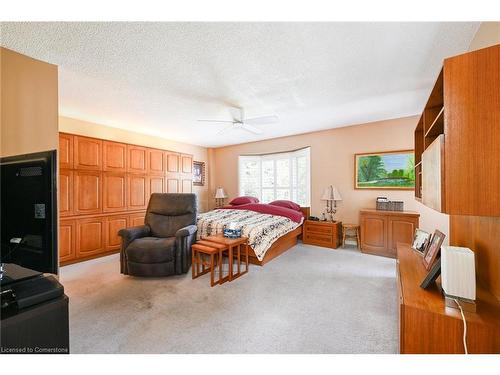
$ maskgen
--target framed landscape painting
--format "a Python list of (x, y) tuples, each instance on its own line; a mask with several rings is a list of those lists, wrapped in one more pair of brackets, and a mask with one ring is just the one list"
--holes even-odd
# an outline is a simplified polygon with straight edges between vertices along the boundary
[(415, 184), (414, 154), (413, 150), (402, 150), (387, 152), (371, 153), (355, 154), (355, 189), (380, 189), (403, 190), (414, 190)]

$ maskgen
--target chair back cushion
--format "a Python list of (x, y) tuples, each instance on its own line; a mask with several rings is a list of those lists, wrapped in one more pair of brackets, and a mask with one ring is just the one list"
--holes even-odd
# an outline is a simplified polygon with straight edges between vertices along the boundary
[(173, 237), (178, 229), (182, 228), (188, 225), (195, 225), (197, 214), (197, 198), (195, 194), (161, 193), (153, 193), (150, 198), (146, 215), (145, 222), (151, 229), (151, 235), (155, 237)]

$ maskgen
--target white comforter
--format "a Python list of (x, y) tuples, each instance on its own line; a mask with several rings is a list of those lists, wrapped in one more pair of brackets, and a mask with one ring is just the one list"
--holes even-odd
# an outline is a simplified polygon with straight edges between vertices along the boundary
[(282, 236), (296, 229), (302, 223), (297, 223), (286, 217), (274, 215), (264, 214), (248, 210), (221, 209), (217, 209), (205, 213), (199, 214), (197, 222), (198, 231), (197, 234), (197, 239), (208, 236), (223, 233), (224, 227), (230, 223), (237, 223), (237, 227), (242, 229), (242, 235), (249, 238), (249, 243), (260, 261), (263, 259), (266, 253), (275, 241)]

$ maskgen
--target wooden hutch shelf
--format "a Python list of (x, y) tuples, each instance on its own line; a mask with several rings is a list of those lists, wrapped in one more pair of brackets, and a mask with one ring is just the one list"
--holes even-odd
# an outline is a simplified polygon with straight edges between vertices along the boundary
[(444, 133), (444, 103), (443, 80), (443, 68), (441, 70), (434, 87), (425, 106), (414, 133), (415, 165), (415, 176), (416, 180), (415, 193), (415, 198), (422, 202), (422, 155), (425, 151), (439, 135)]
[(497, 149), (500, 142), (500, 132), (496, 131), (500, 114), (500, 44), (445, 59), (441, 70), (420, 118), (414, 132), (415, 166), (415, 176), (416, 182), (415, 197), (421, 199), (423, 204), (438, 211), (452, 215), (491, 216), (500, 216), (500, 196), (498, 192), (500, 154)]

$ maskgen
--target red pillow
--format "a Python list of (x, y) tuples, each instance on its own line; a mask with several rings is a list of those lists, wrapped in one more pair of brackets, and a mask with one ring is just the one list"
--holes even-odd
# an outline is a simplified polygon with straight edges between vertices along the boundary
[(300, 205), (288, 200), (277, 200), (270, 203), (268, 204), (270, 205), (282, 207), (291, 209), (297, 211), (301, 211), (301, 209)]
[(228, 203), (231, 205), (241, 205), (251, 203), (259, 203), (259, 202), (258, 198), (253, 197), (249, 196), (243, 196), (235, 198), (230, 202)]

